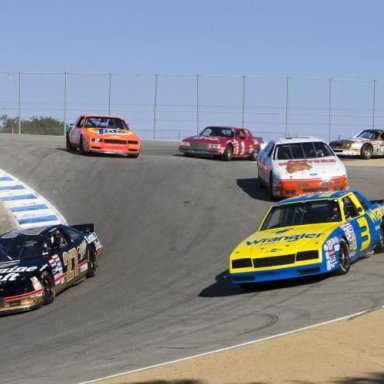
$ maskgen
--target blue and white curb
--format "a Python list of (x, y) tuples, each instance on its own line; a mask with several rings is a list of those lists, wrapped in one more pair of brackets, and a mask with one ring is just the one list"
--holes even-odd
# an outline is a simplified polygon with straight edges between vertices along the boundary
[(25, 184), (6, 172), (0, 169), (0, 200), (15, 218), (19, 226), (23, 229), (58, 224), (67, 224), (65, 218), (44, 198), (39, 194)]

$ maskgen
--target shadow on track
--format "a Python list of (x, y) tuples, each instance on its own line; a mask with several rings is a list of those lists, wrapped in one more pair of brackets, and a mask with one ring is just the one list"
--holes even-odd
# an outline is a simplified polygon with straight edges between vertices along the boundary
[(216, 297), (224, 297), (245, 294), (255, 292), (259, 292), (275, 290), (299, 286), (314, 284), (330, 277), (326, 275), (320, 276), (305, 277), (281, 281), (269, 282), (263, 282), (252, 284), (244, 288), (231, 283), (229, 276), (228, 270), (222, 272), (215, 277), (215, 283), (204, 289), (199, 293), (199, 297), (211, 298)]
[(237, 186), (241, 189), (252, 198), (255, 199), (263, 201), (268, 201), (273, 202), (270, 197), (268, 190), (259, 186), (257, 178), (247, 178), (245, 179), (237, 179)]

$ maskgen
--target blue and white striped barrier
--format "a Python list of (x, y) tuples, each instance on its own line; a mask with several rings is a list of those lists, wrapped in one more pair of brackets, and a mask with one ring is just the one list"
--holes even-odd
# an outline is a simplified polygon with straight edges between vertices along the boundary
[(26, 185), (11, 175), (0, 169), (0, 199), (9, 210), (14, 217), (21, 228), (31, 228), (62, 223), (63, 224), (67, 224), (65, 219), (49, 202), (36, 192)]

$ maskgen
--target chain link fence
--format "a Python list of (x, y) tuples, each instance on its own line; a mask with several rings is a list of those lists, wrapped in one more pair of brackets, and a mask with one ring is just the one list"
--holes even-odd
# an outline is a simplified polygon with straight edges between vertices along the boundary
[(0, 72), (0, 114), (19, 119), (14, 134), (29, 134), (22, 122), (33, 117), (51, 117), (62, 122), (64, 135), (67, 124), (74, 122), (78, 115), (85, 113), (117, 115), (125, 118), (131, 127), (144, 139), (178, 139), (198, 133), (207, 125), (243, 126), (267, 140), (279, 136), (314, 135), (329, 141), (339, 137), (351, 136), (363, 129), (384, 127), (384, 82), (376, 80), (279, 77), (232, 76), (170, 74), (81, 73), (70, 73)]

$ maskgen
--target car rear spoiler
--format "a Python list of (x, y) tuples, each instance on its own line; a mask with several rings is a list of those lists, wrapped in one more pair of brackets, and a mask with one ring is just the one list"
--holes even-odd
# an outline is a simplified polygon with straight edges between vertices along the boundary
[(82, 232), (90, 232), (88, 233), (94, 232), (94, 224), (81, 224), (77, 225), (72, 225), (70, 226)]
[(381, 200), (370, 200), (371, 203), (374, 204), (384, 205), (384, 199), (379, 199)]

